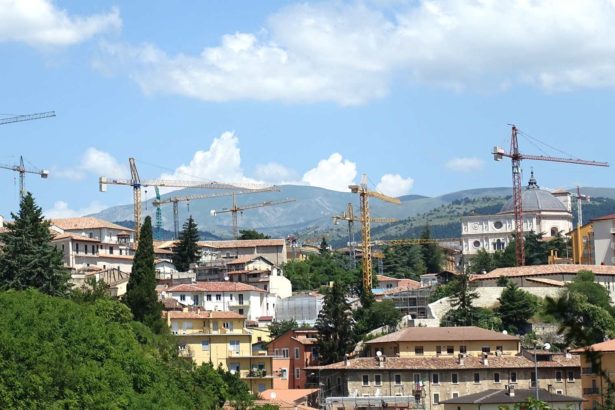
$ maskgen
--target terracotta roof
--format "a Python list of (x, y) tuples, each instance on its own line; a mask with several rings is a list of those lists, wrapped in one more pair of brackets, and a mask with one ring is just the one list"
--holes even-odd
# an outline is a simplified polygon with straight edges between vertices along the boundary
[(292, 337), (290, 338), (304, 345), (312, 345), (317, 344), (317, 340), (316, 338), (300, 337)]
[(157, 254), (173, 254), (174, 252), (168, 249), (160, 248), (154, 248), (154, 253)]
[(607, 341), (594, 344), (590, 346), (576, 349), (571, 351), (574, 353), (582, 353), (586, 351), (586, 349), (589, 349), (593, 351), (602, 352), (615, 352), (615, 339), (612, 339)]
[(190, 284), (181, 284), (171, 287), (166, 291), (171, 292), (234, 292), (241, 291), (266, 292), (254, 286), (238, 282), (216, 282), (212, 281), (210, 282), (198, 282)]
[(92, 217), (78, 217), (74, 218), (65, 218), (55, 219), (51, 220), (51, 224), (55, 225), (64, 230), (85, 229), (107, 228), (112, 229), (117, 229), (117, 230), (134, 232), (134, 230), (100, 219)]
[(62, 233), (54, 236), (52, 240), (72, 239), (72, 240), (88, 242), (93, 242), (100, 243), (100, 240), (94, 238), (90, 238), (86, 236), (74, 234), (75, 233)]
[(538, 393), (541, 400), (547, 403), (562, 402), (566, 403), (573, 402), (582, 402), (583, 398), (551, 393), (544, 389), (540, 389), (537, 393), (535, 389), (514, 389), (514, 396), (510, 396), (505, 389), (491, 389), (480, 392), (446, 400), (439, 402), (442, 404), (479, 404), (507, 404), (524, 403), (531, 397), (535, 397)]
[(262, 321), (271, 321), (273, 320), (273, 316), (261, 316), (257, 318), (259, 319), (257, 320)]
[(519, 341), (518, 337), (473, 326), (465, 327), (411, 327), (365, 342), (368, 344), (375, 344), (391, 342), (412, 341), (483, 341), (487, 340), (492, 341), (496, 340), (507, 341)]
[(285, 245), (285, 239), (256, 239), (254, 240), (237, 240), (215, 241), (199, 241), (198, 245), (202, 247), (208, 247), (220, 249), (233, 248), (241, 248), (263, 246), (281, 246)]
[[(463, 364), (460, 364), (456, 358), (450, 357), (406, 357), (402, 358), (398, 357), (387, 357), (382, 363), (382, 368), (374, 357), (350, 359), (347, 366), (343, 361), (324, 366), (313, 366), (312, 369), (332, 370), (345, 369), (379, 370), (383, 369), (394, 370), (434, 370), (457, 369), (495, 369), (518, 368), (529, 368), (533, 369), (535, 365), (534, 361), (520, 355), (514, 356), (494, 356), (488, 356), (488, 364), (484, 365), (481, 358), (476, 356), (471, 356), (465, 357)], [(545, 368), (580, 367), (580, 357), (574, 354), (570, 359), (566, 359), (564, 355), (553, 355), (554, 360), (548, 361), (538, 361), (538, 367)]]
[(190, 311), (173, 311), (163, 312), (164, 317), (172, 319), (245, 319), (245, 316), (239, 314), (235, 312), (229, 311), (216, 311), (192, 310)]
[(375, 275), (377, 276), (377, 280), (378, 282), (383, 281), (398, 281), (402, 279), (390, 277), (385, 275)]
[(591, 221), (595, 221), (610, 220), (615, 219), (615, 213), (611, 214), (610, 214), (603, 216), (591, 219)]
[(227, 265), (231, 265), (244, 264), (253, 261), (257, 259), (262, 259), (266, 262), (271, 265), (273, 265), (274, 264), (264, 257), (257, 255), (246, 255), (233, 259), (229, 259), (226, 261)]
[[(319, 390), (317, 389), (268, 389), (260, 393), (260, 398), (267, 400), (272, 400), (270, 399), (278, 400), (286, 402), (294, 403), (298, 401), (302, 401), (306, 400), (309, 395), (313, 394)], [(274, 398), (271, 397), (274, 392)]]
[(519, 277), (545, 275), (560, 274), (564, 273), (569, 274), (575, 274), (582, 270), (590, 270), (599, 275), (615, 275), (615, 266), (605, 265), (585, 265), (563, 264), (552, 264), (550, 265), (533, 265), (516, 267), (502, 268), (498, 268), (486, 274), (473, 275), (470, 281), (478, 281), (492, 279), (496, 279), (501, 276), (510, 277)]
[(271, 271), (267, 270), (236, 270), (238, 271), (234, 271), (226, 272), (226, 275), (237, 275), (242, 274), (257, 273), (271, 273)]
[(548, 285), (550, 286), (561, 287), (565, 286), (565, 283), (561, 281), (545, 278), (533, 278), (531, 277), (526, 279), (529, 281)]
[(183, 309), (183, 305), (173, 298), (166, 298), (162, 300), (162, 305), (163, 303), (164, 310), (179, 310)]

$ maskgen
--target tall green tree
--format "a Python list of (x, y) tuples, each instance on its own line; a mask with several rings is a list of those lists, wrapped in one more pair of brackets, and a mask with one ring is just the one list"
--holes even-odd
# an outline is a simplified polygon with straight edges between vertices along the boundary
[(538, 305), (538, 301), (536, 297), (521, 289), (514, 283), (509, 283), (503, 291), (499, 299), (500, 305), (497, 310), (502, 321), (502, 325), (504, 329), (515, 334), (523, 333), (529, 324), (528, 321), (536, 312)]
[(581, 270), (570, 283), (566, 284), (566, 288), (571, 292), (585, 295), (587, 297), (588, 303), (601, 307), (608, 311), (615, 316), (615, 309), (611, 303), (610, 294), (608, 289), (598, 283), (595, 278), (595, 274), (591, 271), (587, 270)]
[(470, 271), (474, 273), (485, 273), (489, 272), (495, 268), (495, 264), (493, 255), (483, 248), (478, 250), (477, 255), (473, 256), (470, 262)]
[(31, 194), (28, 191), (21, 201), (18, 214), (11, 213), (14, 222), (6, 224), (7, 231), (0, 234), (0, 241), (3, 245), (0, 249), (0, 289), (4, 290), (9, 289), (23, 290), (29, 288), (35, 288), (46, 294), (57, 296), (65, 296), (69, 294), (70, 288), (70, 273), (63, 265), (63, 257), (61, 251), (55, 248), (51, 243), (53, 236), (50, 230), (50, 222), (43, 219), (41, 208), (37, 206)]
[(384, 255), (383, 266), (384, 273), (393, 277), (402, 278), (409, 278), (419, 280), (421, 275), (427, 271), (423, 257), (422, 249), (420, 245), (408, 244), (400, 245), (386, 246), (383, 251)]
[(179, 240), (177, 246), (175, 247), (172, 259), (176, 269), (181, 272), (185, 272), (189, 270), (190, 264), (198, 261), (201, 254), (198, 244), (199, 238), (198, 228), (191, 214), (184, 224), (182, 230), (179, 235)]
[(137, 249), (134, 257), (132, 270), (127, 287), (127, 291), (125, 295), (126, 304), (130, 307), (135, 319), (145, 324), (157, 333), (161, 333), (165, 327), (161, 317), (162, 305), (158, 300), (157, 294), (155, 289), (156, 285), (151, 217), (147, 215), (141, 228)]
[(325, 295), (323, 306), (318, 316), (315, 327), (318, 331), (318, 344), (320, 360), (322, 364), (328, 364), (341, 361), (353, 349), (354, 345), (353, 323), (351, 309), (346, 297), (346, 288), (341, 283), (335, 282)]
[[(437, 243), (433, 242), (430, 242), (421, 244), (421, 249), (423, 257), (424, 262), (428, 273), (440, 273), (443, 261), (443, 254), (441, 249)], [(427, 240), (431, 239), (431, 233), (429, 225), (426, 225), (421, 235), (421, 239)]]
[(548, 258), (547, 243), (543, 239), (543, 233), (535, 233), (534, 231), (530, 231), (525, 234), (524, 246), (525, 254), (525, 265), (540, 265), (547, 264)]
[(325, 255), (329, 253), (329, 246), (327, 242), (325, 237), (323, 236), (320, 244), (319, 249), (321, 255)]

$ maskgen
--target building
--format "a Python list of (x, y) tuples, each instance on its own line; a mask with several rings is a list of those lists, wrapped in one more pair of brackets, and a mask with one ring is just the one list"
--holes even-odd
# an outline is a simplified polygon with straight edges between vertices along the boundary
[(286, 240), (282, 239), (255, 239), (253, 240), (237, 240), (215, 241), (203, 241), (197, 242), (201, 250), (203, 263), (214, 262), (223, 259), (235, 259), (246, 256), (263, 256), (278, 267), (287, 262)]
[(318, 364), (317, 331), (314, 329), (291, 329), (268, 343), (267, 348), (268, 354), (286, 360), (280, 363), (280, 373), (288, 377), (285, 378), (281, 376), (276, 388), (285, 389), (304, 389), (308, 383), (308, 376), (304, 369)]
[(593, 219), (588, 223), (579, 228), (578, 227), (570, 233), (573, 246), (573, 253), (574, 263), (580, 263), (602, 265), (615, 265), (615, 214), (610, 214), (597, 218)]
[(529, 399), (537, 397), (548, 405), (551, 410), (581, 410), (583, 400), (578, 397), (566, 396), (562, 394), (557, 394), (540, 388), (538, 392), (534, 389), (518, 389), (513, 385), (508, 385), (503, 389), (491, 389), (481, 392), (450, 399), (443, 401), (443, 410), (499, 410), (503, 408), (511, 409), (516, 405), (527, 403)]
[(257, 322), (262, 319), (268, 323), (275, 314), (277, 298), (273, 295), (251, 285), (235, 282), (196, 282), (171, 286), (163, 292), (163, 298), (167, 296), (175, 299), (185, 306), (198, 307), (208, 311), (231, 311), (246, 317), (248, 320)]
[(192, 360), (198, 365), (205, 363), (212, 363), (214, 367), (222, 366), (222, 368), (238, 374), (240, 378), (250, 386), (250, 390), (254, 392), (262, 392), (273, 387), (274, 371), (273, 373), (272, 357), (263, 352), (255, 355), (252, 351), (252, 336), (245, 328), (245, 317), (235, 312), (207, 311), (198, 309), (188, 310), (179, 311), (166, 311), (162, 314), (173, 334), (177, 336), (179, 343), (180, 355)]
[[(278, 406), (280, 410), (306, 410), (315, 409), (317, 403), (318, 389), (295, 389), (291, 390), (285, 389), (271, 389), (260, 394), (260, 398), (264, 401), (262, 404), (269, 404)], [(260, 403), (256, 402), (254, 403), (257, 405)]]
[[(540, 189), (532, 173), (528, 185), (522, 194), (524, 232), (544, 233), (544, 238), (548, 239), (555, 236), (559, 233), (565, 234), (572, 230), (572, 215), (570, 193), (563, 191), (550, 192)], [(512, 197), (502, 208), (500, 212), (494, 215), (483, 215), (467, 216), (462, 218), (462, 248), (464, 256), (474, 256), (481, 248), (491, 253), (505, 249), (515, 230), (514, 205)]]
[(395, 278), (383, 275), (376, 275), (376, 285), (375, 289), (389, 290), (397, 288), (410, 289), (415, 289), (421, 287), (420, 283), (414, 280), (405, 278)]
[[(412, 355), (405, 357), (392, 357), (384, 355), (351, 359), (329, 365), (307, 369), (320, 374), (321, 394), (325, 399), (326, 409), (405, 408), (420, 408), (428, 410), (444, 410), (444, 401), (483, 392), (490, 389), (503, 390), (506, 384), (518, 389), (530, 389), (536, 386), (536, 367), (538, 371), (539, 386), (545, 386), (556, 394), (580, 398), (582, 393), (580, 379), (580, 361), (577, 355), (541, 353), (535, 362), (532, 355), (498, 354), (492, 351), (488, 353), (429, 356)], [(483, 344), (477, 340), (477, 345)]]
[(300, 325), (314, 326), (322, 307), (324, 299), (324, 295), (313, 293), (297, 293), (292, 296), (278, 301), (276, 305), (275, 315), (277, 321), (283, 321), (294, 320)]
[[(573, 352), (581, 355), (583, 397), (585, 401), (585, 408), (595, 409), (605, 405), (605, 396), (611, 395), (615, 394), (615, 392), (609, 392), (609, 384), (615, 383), (615, 340), (609, 340), (604, 342), (599, 343), (586, 347), (573, 350)], [(587, 349), (599, 355), (599, 366), (592, 365)]]
[[(410, 315), (414, 319), (431, 319), (432, 317), (429, 306), (431, 293), (431, 288), (427, 287), (422, 288), (395, 288), (384, 291), (381, 297), (384, 300), (391, 300), (395, 306), (402, 314), (404, 316)], [(375, 297), (378, 301), (378, 296)]]

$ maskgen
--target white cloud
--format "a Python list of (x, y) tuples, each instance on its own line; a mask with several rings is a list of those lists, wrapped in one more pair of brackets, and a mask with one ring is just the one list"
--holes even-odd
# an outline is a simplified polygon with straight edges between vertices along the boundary
[(99, 212), (107, 208), (107, 206), (97, 201), (93, 201), (87, 206), (83, 208), (77, 209), (73, 209), (69, 208), (69, 204), (64, 201), (56, 201), (51, 209), (44, 211), (45, 217), (50, 219), (59, 218), (64, 218), (77, 217), (91, 214)]
[(320, 160), (315, 168), (311, 169), (304, 174), (302, 180), (309, 185), (325, 188), (338, 191), (348, 191), (348, 185), (354, 183), (354, 179), (357, 174), (356, 167), (356, 163), (349, 160), (344, 160), (341, 154), (337, 153), (333, 153), (326, 159)]
[(420, 83), (443, 85), (457, 89), (472, 86), (502, 90), (517, 83), (528, 83), (549, 89), (615, 86), (615, 20), (615, 2), (611, 0), (538, 0), (532, 1), (444, 0), (437, 2), (422, 0), (378, 9), (378, 2), (345, 4), (341, 2), (291, 5), (270, 17), (265, 28), (258, 33), (236, 33), (223, 36), (219, 45), (206, 46), (200, 54), (170, 56), (152, 44), (139, 47), (107, 44), (97, 66), (108, 69), (120, 65), (137, 81), (145, 92), (177, 94), (208, 101), (223, 101), (243, 99), (289, 101), (293, 102), (330, 101), (345, 105), (362, 103), (386, 95), (394, 79), (405, 79)]
[(119, 12), (115, 7), (108, 13), (86, 16), (76, 16), (70, 15), (64, 10), (59, 9), (49, 0), (0, 0), (0, 42), (23, 42), (33, 46), (65, 46), (75, 44), (86, 40), (99, 33), (111, 30), (118, 30), (122, 24)]
[(255, 177), (260, 180), (275, 184), (279, 184), (296, 183), (297, 176), (296, 172), (288, 168), (281, 164), (274, 162), (269, 162), (269, 163), (257, 165), (255, 172)]
[(398, 174), (386, 174), (381, 177), (381, 181), (377, 184), (376, 189), (380, 192), (390, 196), (397, 197), (409, 194), (414, 184), (414, 180), (410, 177), (404, 178)]
[(467, 172), (476, 171), (482, 169), (484, 162), (480, 159), (476, 157), (458, 157), (450, 160), (446, 162), (446, 167), (452, 170), (460, 172)]
[(77, 167), (56, 171), (50, 174), (56, 177), (66, 178), (74, 180), (83, 180), (87, 174), (93, 174), (99, 176), (105, 176), (115, 178), (125, 178), (129, 177), (129, 170), (127, 166), (120, 163), (109, 153), (90, 147), (84, 153)]

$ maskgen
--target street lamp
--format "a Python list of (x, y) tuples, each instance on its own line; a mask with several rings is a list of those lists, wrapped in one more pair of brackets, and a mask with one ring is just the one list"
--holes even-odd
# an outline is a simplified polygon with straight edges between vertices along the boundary
[[(534, 345), (534, 351), (535, 371), (535, 390), (536, 400), (539, 400), (539, 383), (538, 376), (537, 355), (537, 348), (538, 344), (536, 342)], [(544, 343), (544, 345), (542, 346), (545, 350), (549, 350), (551, 346), (549, 343)]]

